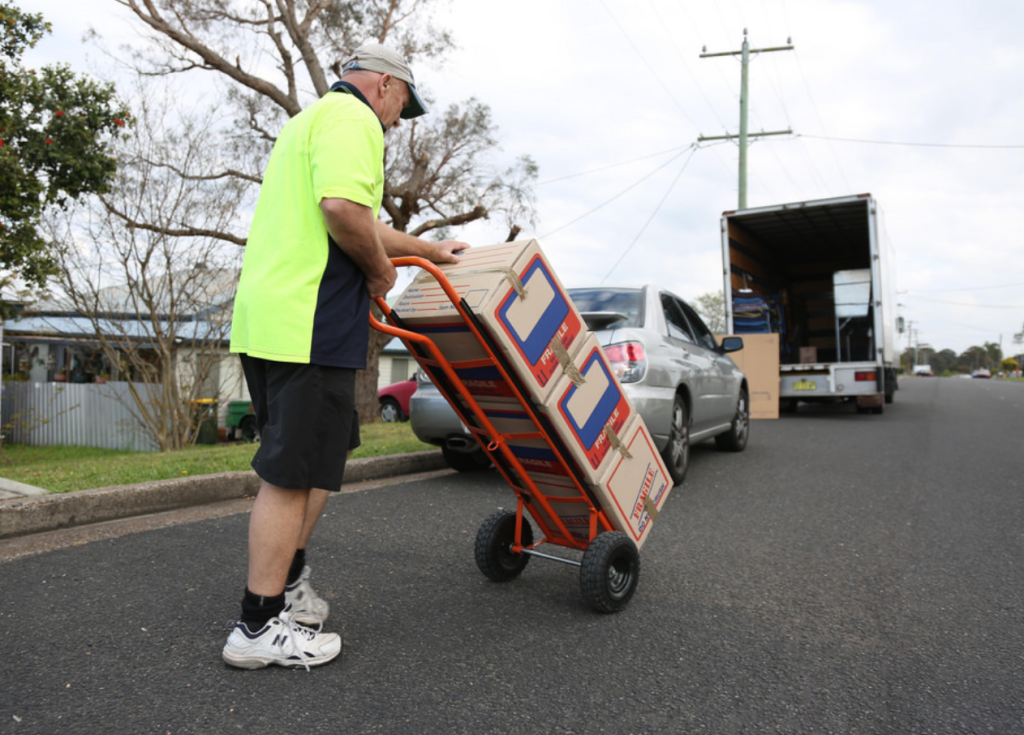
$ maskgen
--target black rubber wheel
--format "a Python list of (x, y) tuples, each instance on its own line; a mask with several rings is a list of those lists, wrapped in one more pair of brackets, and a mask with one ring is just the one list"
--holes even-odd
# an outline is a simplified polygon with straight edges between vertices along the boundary
[(615, 613), (627, 605), (634, 593), (639, 580), (640, 568), (640, 557), (636, 546), (631, 539), (622, 532), (612, 531), (599, 534), (584, 552), (580, 574), (581, 591), (585, 600), (594, 610), (605, 613)]
[(239, 425), (239, 428), (243, 441), (250, 442), (260, 442), (260, 436), (256, 420), (254, 416), (249, 415), (242, 418)]
[[(505, 582), (514, 579), (523, 571), (530, 559), (529, 554), (517, 554), (510, 551), (515, 539), (516, 515), (515, 511), (498, 511), (487, 519), (478, 531), (474, 550), (476, 563), (481, 572), (492, 581)], [(524, 547), (533, 543), (533, 532), (528, 520), (523, 517), (521, 540)]]
[(739, 452), (744, 450), (748, 441), (750, 426), (750, 412), (747, 389), (741, 389), (734, 418), (729, 431), (715, 437), (715, 441), (718, 448), (726, 451)]
[(688, 468), (690, 452), (689, 439), (689, 418), (686, 404), (682, 396), (677, 394), (674, 400), (670, 430), (669, 439), (662, 455), (675, 486), (683, 482)]
[(381, 420), (388, 423), (405, 421), (407, 419), (398, 402), (392, 398), (387, 397), (379, 400), (379, 411)]
[(478, 447), (469, 452), (451, 449), (446, 446), (442, 446), (442, 454), (449, 467), (460, 472), (473, 472), (488, 469), (491, 465), (490, 460), (483, 450)]

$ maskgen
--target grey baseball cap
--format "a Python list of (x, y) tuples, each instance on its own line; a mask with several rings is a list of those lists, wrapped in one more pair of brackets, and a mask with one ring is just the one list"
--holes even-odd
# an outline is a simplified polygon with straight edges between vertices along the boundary
[(427, 109), (416, 89), (413, 73), (408, 63), (396, 52), (380, 44), (363, 44), (343, 61), (343, 72), (351, 70), (365, 70), (383, 74), (386, 73), (406, 83), (410, 92), (410, 100), (401, 113), (401, 119), (411, 119), (426, 114)]

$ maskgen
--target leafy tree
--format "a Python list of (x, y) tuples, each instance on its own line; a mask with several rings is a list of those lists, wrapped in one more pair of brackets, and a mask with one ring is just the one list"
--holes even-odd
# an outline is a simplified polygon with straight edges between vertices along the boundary
[(113, 87), (73, 73), (67, 65), (46, 66), (38, 70), (22, 68), (21, 57), (26, 50), (35, 46), (51, 28), (41, 14), (25, 13), (12, 4), (0, 0), (0, 267), (7, 272), (7, 279), (18, 278), (31, 286), (42, 286), (48, 276), (54, 272), (55, 262), (47, 241), (39, 229), (41, 216), (49, 207), (62, 207), (85, 194), (107, 191), (117, 165), (110, 152), (110, 143), (127, 124), (129, 113), (116, 97)]
[(1015, 358), (1009, 357), (1002, 360), (1000, 364), (1000, 369), (1006, 373), (1012, 373), (1020, 369), (1020, 363)]
[(726, 326), (726, 320), (724, 298), (724, 291), (720, 290), (716, 292), (709, 292), (696, 297), (693, 306), (712, 332), (717, 335), (725, 334)]
[[(341, 74), (340, 64), (347, 54), (367, 39), (385, 43), (403, 54), (425, 79), (430, 62), (438, 63), (454, 45), (449, 33), (433, 24), (430, 13), (438, 0), (180, 0), (114, 0), (134, 14), (148, 32), (148, 44), (135, 50), (134, 67), (142, 74), (155, 77), (211, 71), (225, 88), (224, 98), (234, 111), (233, 123), (223, 137), (227, 165), (191, 176), (195, 179), (237, 180), (255, 188), (260, 182), (266, 160), (280, 126), (310, 102), (328, 92), (331, 82)], [(516, 222), (534, 223), (532, 188), (538, 169), (526, 155), (504, 170), (495, 170), (487, 160), (496, 147), (496, 130), (488, 106), (472, 99), (403, 124), (387, 136), (386, 170), (382, 217), (397, 229), (417, 235), (449, 233), (451, 227), (501, 214), (513, 232), (519, 231)], [(368, 356), (368, 370), (359, 375), (357, 407), (364, 422), (376, 416), (376, 378), (379, 352), (390, 338), (374, 333)], [(213, 235), (230, 242), (244, 242), (244, 216)], [(430, 100), (422, 80), (417, 89)], [(217, 135), (208, 144), (218, 145)]]

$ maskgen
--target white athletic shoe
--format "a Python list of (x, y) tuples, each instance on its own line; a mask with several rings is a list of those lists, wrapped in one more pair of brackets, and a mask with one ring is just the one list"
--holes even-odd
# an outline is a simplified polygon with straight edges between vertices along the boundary
[(301, 625), (294, 619), (292, 611), (286, 606), (279, 616), (269, 620), (262, 629), (254, 633), (250, 632), (244, 623), (238, 622), (229, 636), (222, 653), (223, 660), (229, 665), (245, 669), (255, 669), (273, 665), (309, 668), (327, 663), (339, 655), (342, 648), (341, 637), (335, 633), (324, 633)]
[(285, 599), (286, 605), (291, 605), (294, 621), (308, 625), (315, 625), (322, 624), (329, 616), (329, 603), (317, 595), (311, 586), (309, 580), (311, 571), (309, 566), (305, 566), (298, 580), (285, 588)]

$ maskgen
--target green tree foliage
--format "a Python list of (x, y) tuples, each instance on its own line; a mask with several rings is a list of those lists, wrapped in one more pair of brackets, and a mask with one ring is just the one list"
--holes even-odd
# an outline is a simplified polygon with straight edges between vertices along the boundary
[(111, 140), (128, 124), (129, 112), (117, 101), (113, 87), (75, 74), (65, 65), (46, 66), (38, 70), (23, 68), (21, 56), (51, 30), (41, 14), (30, 14), (0, 0), (0, 268), (32, 285), (41, 285), (54, 270), (54, 260), (39, 229), (40, 217), (49, 206), (61, 207), (84, 194), (106, 191), (117, 167), (108, 147)]
[(720, 290), (716, 292), (710, 292), (697, 296), (695, 301), (692, 305), (712, 332), (717, 335), (725, 334), (726, 328), (726, 322), (724, 296), (724, 291)]

